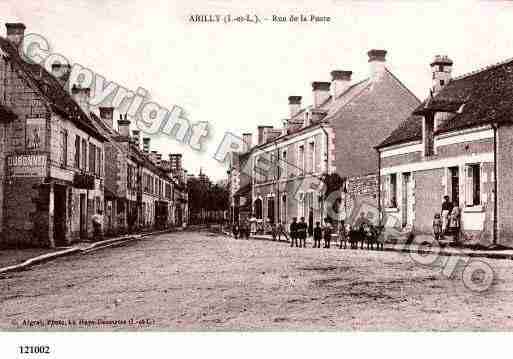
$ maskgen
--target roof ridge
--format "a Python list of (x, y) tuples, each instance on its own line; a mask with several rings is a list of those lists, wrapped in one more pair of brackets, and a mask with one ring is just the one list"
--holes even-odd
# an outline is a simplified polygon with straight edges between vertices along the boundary
[(463, 79), (480, 73), (502, 65), (504, 65), (510, 62), (513, 62), (513, 57), (511, 57), (504, 60), (485, 66), (482, 67), (467, 73), (452, 78), (452, 81)]
[[(334, 99), (332, 95), (331, 95), (320, 105), (324, 105), (332, 101), (336, 101), (345, 95), (350, 91), (357, 86), (362, 84), (370, 79), (369, 77), (363, 79), (352, 84), (340, 94), (336, 97)], [(311, 108), (313, 108), (313, 105), (307, 105), (299, 110), (292, 118), (296, 118), (299, 114)]]
[(409, 93), (417, 100), (419, 104), (423, 101), (412, 92), (399, 78), (387, 67), (385, 65), (385, 69), (387, 73), (391, 75), (394, 80), (398, 82), (401, 87), (402, 87)]

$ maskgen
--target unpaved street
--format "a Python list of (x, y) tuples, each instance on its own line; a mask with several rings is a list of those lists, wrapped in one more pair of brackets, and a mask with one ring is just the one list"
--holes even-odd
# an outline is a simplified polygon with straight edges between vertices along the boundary
[(506, 260), (488, 260), (498, 275), (492, 288), (483, 294), (473, 293), (463, 286), (458, 270), (452, 278), (443, 277), (440, 267), (428, 268), (419, 266), (403, 253), (354, 250), (289, 248), (286, 244), (257, 240), (242, 240), (191, 232), (149, 237), (124, 247), (112, 248), (85, 255), (70, 256), (35, 267), (28, 271), (0, 276), (0, 329), (73, 330), (299, 330), (513, 330), (513, 262)]

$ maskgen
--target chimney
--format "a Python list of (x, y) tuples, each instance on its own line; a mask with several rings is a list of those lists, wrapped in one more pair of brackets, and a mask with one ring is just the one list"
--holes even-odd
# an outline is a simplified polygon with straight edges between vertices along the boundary
[(75, 101), (88, 116), (89, 114), (89, 110), (90, 92), (90, 88), (83, 88), (74, 84), (72, 88), (72, 96)]
[(275, 128), (272, 126), (267, 126), (264, 128), (263, 135), (263, 139), (264, 143), (266, 143), (270, 140), (272, 132), (272, 130)]
[(243, 152), (248, 152), (252, 147), (252, 133), (243, 133)]
[(300, 111), (301, 107), (301, 103), (302, 97), (300, 96), (290, 96), (288, 97), (289, 109), (289, 115), (291, 119)]
[(176, 173), (178, 173), (182, 168), (182, 154), (180, 153), (176, 153), (174, 154), (170, 153), (169, 156), (170, 166), (172, 171)]
[(148, 137), (143, 137), (143, 152), (148, 153), (149, 153), (150, 149), (150, 138)]
[(71, 70), (71, 65), (67, 64), (53, 63), (51, 68), (52, 74), (59, 82), (60, 83), (63, 88), (68, 81)]
[(433, 62), (429, 65), (431, 66), (433, 83), (432, 86), (432, 92), (434, 96), (451, 80), (451, 74), (452, 70), (453, 62), (447, 55), (435, 55)]
[(370, 78), (372, 82), (379, 81), (385, 71), (386, 56), (387, 52), (386, 50), (379, 50), (373, 49), (367, 52), (369, 59), (368, 61), (370, 65)]
[(330, 88), (333, 100), (337, 98), (349, 88), (351, 81), (352, 71), (335, 70), (331, 72), (332, 80)]
[(332, 85), (328, 82), (313, 82), (312, 85), (314, 108), (318, 108), (324, 102), (329, 98), (330, 94), (330, 85)]
[(127, 117), (126, 113), (123, 119), (123, 115), (120, 114), (120, 118), (118, 121), (118, 131), (119, 135), (128, 139), (129, 137), (129, 130), (130, 122), (127, 118)]
[(272, 128), (272, 126), (268, 126), (261, 125), (263, 126), (257, 126), (258, 135), (257, 137), (258, 145), (265, 143), (266, 128)]
[(157, 152), (156, 150), (152, 150), (150, 153), (150, 160), (155, 163), (157, 162)]
[(100, 117), (110, 128), (113, 128), (113, 114), (114, 108), (112, 107), (99, 107)]
[(140, 130), (133, 130), (132, 133), (132, 135), (134, 143), (137, 147), (138, 148), (140, 148)]
[(22, 43), (24, 35), (24, 32), (26, 28), (24, 24), (22, 23), (7, 23), (5, 24), (6, 28), (6, 36), (9, 41), (18, 48), (19, 48)]

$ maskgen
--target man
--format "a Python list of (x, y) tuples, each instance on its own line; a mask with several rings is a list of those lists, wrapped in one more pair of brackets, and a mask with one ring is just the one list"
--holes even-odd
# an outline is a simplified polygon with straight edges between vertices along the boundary
[(297, 217), (294, 217), (292, 222), (290, 225), (291, 246), (291, 247), (298, 246), (297, 239), (297, 228), (298, 224), (297, 221)]
[(314, 229), (313, 234), (314, 244), (313, 248), (321, 248), (322, 230), (322, 229), (320, 226), (320, 222), (318, 221), (316, 222), (316, 226)]
[(313, 213), (313, 209), (314, 208), (310, 207), (308, 218), (308, 233), (309, 237), (311, 237), (313, 236), (314, 224)]
[(277, 230), (278, 241), (282, 240), (281, 239), (281, 235), (284, 233), (285, 229), (283, 224), (280, 220), (278, 223)]
[(94, 240), (101, 240), (102, 238), (102, 234), (103, 220), (102, 211), (99, 209), (96, 214), (95, 213), (92, 217), (93, 230), (94, 236)]
[(238, 222), (239, 221), (235, 221), (233, 225), (233, 235), (236, 240), (239, 236), (239, 232), (240, 228)]
[(442, 238), (447, 233), (449, 221), (449, 216), (453, 208), (453, 204), (450, 200), (448, 195), (445, 195), (444, 198), (442, 205), (441, 215), (442, 219)]
[(307, 225), (304, 217), (301, 217), (301, 220), (299, 224), (298, 222), (297, 229), (297, 235), (299, 239), (299, 247), (302, 248), (306, 248), (307, 227)]

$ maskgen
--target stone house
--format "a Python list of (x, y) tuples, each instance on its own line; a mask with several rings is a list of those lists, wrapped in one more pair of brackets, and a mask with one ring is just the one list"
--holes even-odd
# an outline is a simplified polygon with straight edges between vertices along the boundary
[(386, 50), (372, 50), (367, 53), (370, 70), (368, 78), (355, 82), (351, 79), (352, 71), (331, 71), (332, 82), (312, 82), (313, 105), (302, 108), (302, 96), (289, 96), (289, 116), (282, 129), (275, 129), (271, 126), (258, 126), (256, 145), (250, 147), (245, 173), (250, 174), (251, 184), (252, 209), (257, 218), (290, 223), (292, 217), (308, 217), (312, 211), (314, 221), (322, 221), (326, 215), (336, 220), (344, 217), (351, 206), (344, 207), (344, 213), (333, 213), (326, 208), (322, 193), (322, 175), (336, 173), (346, 179), (344, 187), (349, 195), (371, 201), (377, 205), (378, 183), (377, 169), (378, 157), (374, 147), (387, 137), (409, 113), (418, 106), (420, 101), (386, 68)]
[(94, 121), (85, 108), (83, 99), (89, 94), (89, 90), (73, 87), (70, 92), (66, 91), (62, 82), (39, 65), (29, 63), (21, 59), (17, 50), (23, 39), (25, 27), (22, 23), (7, 23), (7, 38), (0, 37), (0, 102), (5, 109), (0, 126), (2, 148), (0, 154), (1, 171), (0, 206), (1, 245), (32, 246), (63, 246), (80, 237), (86, 237), (92, 233), (91, 216), (99, 209), (103, 209), (104, 159), (103, 143), (106, 139), (98, 130)]
[(513, 87), (513, 61), (509, 60), (452, 79), (453, 62), (445, 56), (436, 56), (431, 63), (433, 82), (430, 96), (414, 111), (377, 147), (380, 153), (381, 195), (381, 207), (388, 217), (403, 226), (410, 226), (416, 233), (431, 233), (433, 216), (441, 211), (442, 198), (446, 194), (462, 208), (461, 224), (465, 240), (513, 246), (513, 200), (512, 202), (513, 184), (511, 154), (513, 143), (512, 103)]

